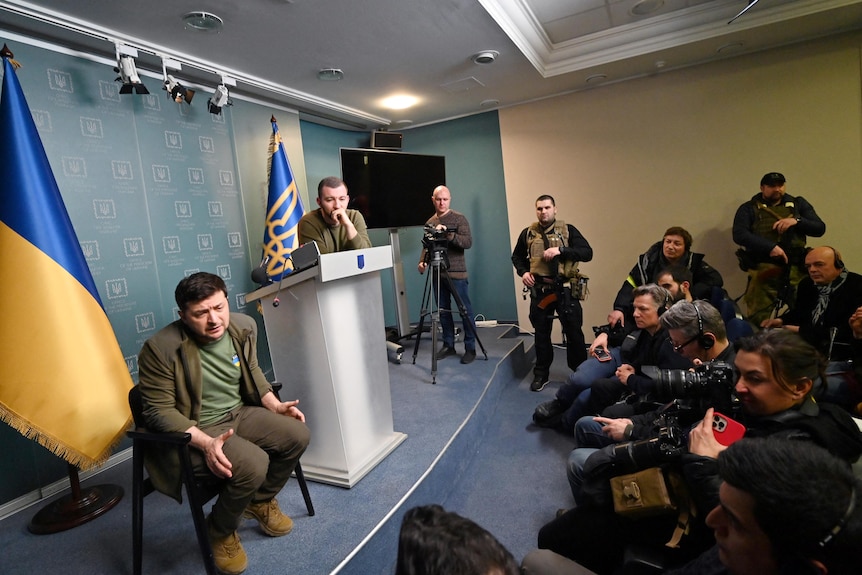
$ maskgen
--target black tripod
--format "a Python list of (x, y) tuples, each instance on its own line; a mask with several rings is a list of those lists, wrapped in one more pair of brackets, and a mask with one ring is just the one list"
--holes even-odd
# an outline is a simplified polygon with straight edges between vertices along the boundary
[(456, 304), (464, 327), (471, 330), (486, 361), (488, 357), (486, 351), (479, 337), (472, 319), (468, 314), (465, 306), (448, 273), (448, 261), (446, 257), (446, 247), (433, 242), (426, 246), (426, 260), (428, 276), (426, 278), (419, 323), (417, 329), (413, 357), (413, 365), (415, 363), (423, 331), (425, 318), (430, 316), (431, 320), (432, 354), (432, 365), (431, 370), (432, 384), (436, 384), (437, 362), (437, 337), (440, 318), (439, 298), (441, 284), (444, 280)]

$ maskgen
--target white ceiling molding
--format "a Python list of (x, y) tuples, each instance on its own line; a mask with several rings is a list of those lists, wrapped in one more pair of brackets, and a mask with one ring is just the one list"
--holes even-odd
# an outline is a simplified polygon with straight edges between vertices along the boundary
[(726, 23), (745, 6), (738, 0), (716, 0), (606, 30), (564, 42), (552, 43), (525, 0), (478, 0), (544, 78), (552, 77), (695, 42), (716, 38), (746, 30), (856, 4), (859, 0), (801, 0), (776, 6), (768, 10), (752, 11), (730, 25)]

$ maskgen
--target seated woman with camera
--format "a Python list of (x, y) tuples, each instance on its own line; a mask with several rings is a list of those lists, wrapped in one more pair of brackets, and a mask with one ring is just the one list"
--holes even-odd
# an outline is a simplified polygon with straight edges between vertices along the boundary
[[(538, 534), (539, 548), (549, 549), (576, 561), (599, 574), (611, 573), (621, 564), (625, 548), (632, 543), (662, 548), (677, 527), (679, 516), (675, 513), (635, 519), (616, 514), (607, 495), (610, 476), (631, 472), (633, 464), (638, 462), (645, 468), (657, 466), (681, 470), (696, 510), (686, 533), (673, 553), (673, 560), (682, 562), (695, 556), (713, 544), (712, 535), (703, 522), (704, 515), (718, 503), (718, 478), (716, 457), (725, 447), (716, 439), (713, 429), (713, 410), (709, 409), (703, 420), (688, 432), (688, 449), (672, 453), (661, 450), (651, 451), (656, 459), (668, 452), (670, 461), (649, 460), (647, 447), (634, 462), (628, 455), (635, 450), (606, 447), (590, 456), (584, 469), (585, 479), (582, 495), (591, 494), (578, 506), (545, 525)], [(843, 409), (827, 404), (817, 404), (812, 397), (812, 388), (823, 378), (824, 361), (817, 351), (795, 334), (784, 330), (768, 330), (738, 341), (734, 363), (737, 378), (733, 389), (742, 407), (738, 421), (746, 427), (745, 437), (777, 435), (816, 443), (848, 462), (854, 462), (862, 453), (862, 437), (854, 421)]]

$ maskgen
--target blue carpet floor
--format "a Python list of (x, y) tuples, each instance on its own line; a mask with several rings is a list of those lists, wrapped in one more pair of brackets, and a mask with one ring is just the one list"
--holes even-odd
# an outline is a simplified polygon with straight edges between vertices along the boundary
[[(401, 515), (416, 504), (436, 503), (475, 520), (497, 536), (519, 560), (535, 546), (537, 530), (552, 517), (557, 508), (572, 505), (563, 465), (574, 440), (529, 424), (534, 405), (551, 398), (567, 372), (563, 351), (559, 349), (549, 385), (540, 394), (529, 391), (532, 337), (518, 335), (510, 327), (482, 328), (479, 333), (490, 358), (484, 362), (481, 352), (475, 363), (463, 367), (454, 356), (438, 362), (437, 384), (431, 386), (431, 338), (423, 338), (416, 364), (412, 365), (413, 343), (406, 340), (402, 365), (389, 364), (395, 430), (408, 434), (407, 440), (351, 489), (310, 482), (309, 486), (317, 515), (308, 517), (297, 484), (291, 481), (279, 497), (281, 508), (295, 519), (294, 532), (283, 538), (266, 538), (251, 521), (244, 524), (239, 532), (249, 556), (248, 574), (392, 574)], [(0, 572), (10, 575), (35, 573), (94, 574), (131, 574), (131, 461), (126, 461), (100, 473), (83, 484), (120, 484), (128, 494), (114, 509), (95, 520), (71, 530), (51, 535), (31, 535), (25, 527), (43, 502), (0, 521), (0, 547), (5, 551)], [(203, 572), (188, 509), (156, 493), (145, 500), (144, 533), (144, 574), (183, 574)]]

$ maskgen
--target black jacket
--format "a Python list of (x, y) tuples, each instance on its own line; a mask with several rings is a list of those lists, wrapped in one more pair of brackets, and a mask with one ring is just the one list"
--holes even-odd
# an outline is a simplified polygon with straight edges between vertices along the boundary
[(621, 349), (621, 357), (624, 362), (633, 366), (637, 372), (627, 378), (626, 386), (632, 392), (640, 395), (649, 393), (653, 391), (655, 384), (654, 380), (642, 372), (642, 366), (654, 366), (660, 369), (681, 370), (687, 370), (692, 366), (691, 362), (681, 354), (675, 352), (665, 329), (659, 328), (652, 336), (646, 330), (636, 330), (627, 337), (634, 337), (638, 340), (630, 351), (624, 343)]
[[(776, 435), (795, 440), (812, 441), (828, 450), (836, 456), (850, 463), (856, 462), (862, 452), (862, 434), (851, 416), (840, 407), (825, 403), (819, 404), (809, 397), (799, 406), (771, 416), (761, 417), (740, 417), (740, 421), (746, 426), (745, 437), (762, 437)], [(712, 458), (686, 453), (680, 457), (663, 463), (668, 466), (677, 467), (681, 466), (692, 497), (698, 510), (700, 520), (719, 503), (718, 490), (721, 482), (718, 472), (717, 461)], [(585, 462), (582, 495), (596, 506), (610, 505), (608, 478), (630, 471), (631, 464), (614, 454), (616, 444), (605, 447), (592, 454)], [(654, 463), (662, 464), (660, 456)]]
[[(734, 218), (732, 230), (733, 242), (747, 249), (757, 261), (768, 262), (770, 253), (776, 244), (770, 240), (755, 233), (753, 229), (756, 217), (755, 203), (763, 201), (762, 196), (758, 193), (738, 208)], [(785, 194), (780, 203), (785, 204), (792, 202), (794, 206), (794, 216), (799, 219), (798, 224), (790, 228), (786, 234), (797, 237), (802, 236), (802, 245), (806, 237), (820, 237), (824, 235), (826, 228), (825, 224), (816, 213), (812, 205), (802, 197)], [(785, 239), (782, 243), (792, 244), (791, 238), (784, 235)]]
[[(652, 245), (645, 253), (640, 255), (629, 276), (623, 283), (615, 299), (613, 308), (625, 314), (627, 324), (632, 312), (634, 287), (631, 282), (638, 286), (655, 282), (655, 275), (663, 269), (671, 265), (664, 255), (662, 249), (663, 242), (659, 241)], [(720, 273), (704, 261), (704, 254), (696, 253), (687, 251), (677, 264), (686, 267), (692, 272), (693, 277), (691, 292), (694, 299), (711, 299), (713, 287), (723, 287), (723, 279)]]
[[(777, 436), (795, 440), (811, 441), (827, 449), (834, 455), (850, 463), (856, 462), (862, 452), (862, 434), (851, 416), (843, 408), (827, 403), (817, 403), (809, 397), (799, 406), (771, 416), (759, 417), (740, 417), (741, 422), (747, 427), (745, 437), (754, 437)], [(716, 459), (689, 454), (685, 454), (682, 460), (684, 474), (697, 508), (706, 512), (719, 504), (718, 491), (721, 481), (718, 474), (718, 468)]]
[[(817, 287), (809, 277), (803, 278), (798, 285), (795, 308), (780, 316), (784, 324), (799, 326), (799, 335), (832, 361), (845, 361), (853, 356), (852, 347), (858, 344), (858, 340), (854, 340), (848, 321), (850, 317), (862, 304), (862, 276), (849, 271), (843, 284), (830, 295), (829, 302), (818, 323), (813, 323), (812, 314), (818, 302), (819, 296)], [(834, 339), (831, 332), (834, 327)]]

